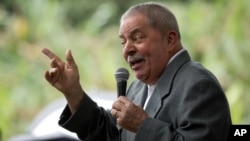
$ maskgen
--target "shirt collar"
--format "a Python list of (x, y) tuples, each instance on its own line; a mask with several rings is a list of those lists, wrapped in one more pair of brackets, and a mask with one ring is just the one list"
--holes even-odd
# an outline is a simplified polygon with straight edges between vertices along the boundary
[(186, 50), (183, 48), (182, 49), (178, 51), (175, 55), (171, 57), (167, 65), (168, 65), (180, 54)]

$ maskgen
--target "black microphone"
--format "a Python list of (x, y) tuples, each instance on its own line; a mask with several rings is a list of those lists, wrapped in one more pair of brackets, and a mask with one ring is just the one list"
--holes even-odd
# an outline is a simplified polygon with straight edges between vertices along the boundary
[(129, 73), (127, 69), (123, 68), (121, 68), (117, 69), (117, 70), (114, 75), (115, 75), (115, 77), (117, 84), (117, 94), (118, 98), (120, 96), (125, 96), (126, 92), (127, 81), (129, 77)]
[[(121, 96), (125, 96), (126, 92), (127, 81), (129, 77), (129, 73), (127, 69), (123, 68), (121, 68), (117, 69), (117, 70), (114, 75), (115, 75), (115, 77), (117, 84), (117, 97)], [(122, 128), (117, 125), (118, 130), (119, 134), (119, 141), (121, 141)]]

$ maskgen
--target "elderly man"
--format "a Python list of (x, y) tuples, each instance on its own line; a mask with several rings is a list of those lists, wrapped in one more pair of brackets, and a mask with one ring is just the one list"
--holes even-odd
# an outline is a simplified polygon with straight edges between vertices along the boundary
[[(172, 12), (161, 5), (156, 3), (144, 3), (133, 6), (123, 14), (120, 24), (119, 35), (123, 48), (123, 56), (133, 71), (137, 79), (131, 84), (125, 97), (121, 96), (114, 102), (111, 110), (107, 111), (97, 105), (86, 93), (82, 88), (79, 81), (79, 75), (77, 66), (69, 49), (66, 53), (66, 62), (61, 61), (57, 55), (45, 48), (41, 51), (51, 59), (51, 69), (45, 72), (45, 77), (52, 85), (63, 93), (68, 103), (60, 118), (59, 124), (63, 127), (77, 134), (80, 139), (92, 141), (198, 141), (226, 141), (231, 121), (228, 103), (224, 93), (219, 83), (211, 72), (207, 70), (198, 63), (192, 62), (188, 53), (183, 47), (181, 43), (181, 37), (176, 19)], [(117, 125), (122, 129), (120, 133), (118, 129)]]

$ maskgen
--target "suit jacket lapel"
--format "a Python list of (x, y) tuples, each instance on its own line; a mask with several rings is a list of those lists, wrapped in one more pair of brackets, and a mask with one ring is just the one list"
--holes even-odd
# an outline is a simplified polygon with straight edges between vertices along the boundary
[(160, 95), (158, 90), (157, 89), (156, 87), (147, 105), (145, 110), (146, 112), (149, 116), (150, 117), (155, 117), (155, 116), (160, 109), (162, 105), (162, 100), (161, 95)]
[(130, 88), (131, 89), (134, 91), (130, 94), (134, 94), (132, 95), (128, 95), (126, 96), (132, 100), (134, 104), (139, 105), (141, 105), (142, 108), (145, 100), (146, 95), (147, 97), (147, 85), (139, 82), (139, 81), (133, 83), (138, 83), (133, 85), (136, 87)]
[(145, 110), (149, 116), (154, 118), (157, 114), (161, 108), (163, 104), (163, 99), (167, 97), (170, 93), (172, 85), (172, 81), (173, 81), (176, 74), (183, 64), (184, 64), (188, 61), (190, 61), (190, 58), (186, 50), (180, 54), (167, 66), (157, 83), (154, 91), (149, 101)]

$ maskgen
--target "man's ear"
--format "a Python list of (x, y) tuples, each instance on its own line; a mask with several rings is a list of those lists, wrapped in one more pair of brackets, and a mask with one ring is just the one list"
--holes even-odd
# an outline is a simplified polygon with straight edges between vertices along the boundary
[(173, 50), (176, 45), (178, 39), (177, 34), (174, 30), (169, 30), (167, 33), (167, 37), (166, 35), (168, 46), (167, 50), (170, 52)]

